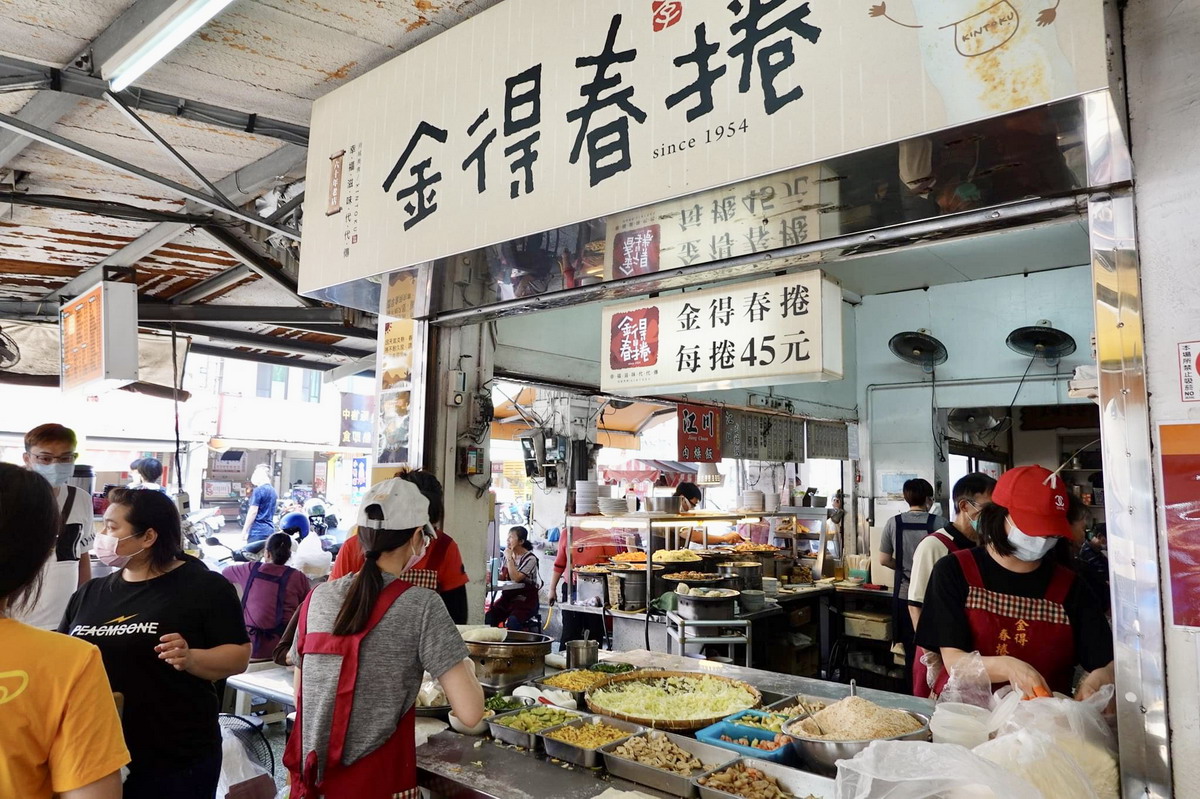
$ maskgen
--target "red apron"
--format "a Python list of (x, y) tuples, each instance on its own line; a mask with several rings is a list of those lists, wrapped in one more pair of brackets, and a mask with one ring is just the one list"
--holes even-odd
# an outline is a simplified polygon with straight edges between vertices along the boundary
[[(966, 610), (976, 649), (984, 656), (1012, 656), (1028, 664), (1040, 673), (1052, 691), (1070, 695), (1077, 661), (1073, 631), (1063, 604), (1075, 578), (1074, 572), (1060, 565), (1055, 565), (1055, 571), (1043, 598), (1025, 598), (994, 592), (985, 588), (976, 560), (970, 550), (955, 552), (968, 586)], [(940, 694), (948, 679), (948, 670), (944, 670), (934, 690)]]
[(365, 629), (353, 636), (336, 636), (329, 633), (306, 633), (309, 600), (301, 607), (297, 637), (298, 650), (301, 656), (311, 654), (336, 655), (342, 658), (323, 778), (319, 780), (317, 752), (302, 752), (303, 712), (301, 698), (302, 690), (297, 691), (297, 712), (295, 725), (286, 747), (284, 762), (290, 773), (293, 799), (420, 799), (417, 785), (415, 743), (415, 711), (411, 708), (402, 716), (395, 732), (383, 745), (348, 766), (343, 763), (344, 748), (351, 715), (358, 673), (359, 654), (362, 641), (375, 627), (394, 603), (413, 584), (396, 579), (384, 588), (378, 599)]
[[(915, 650), (915, 656), (913, 666), (913, 695), (920, 698), (930, 698), (932, 691), (928, 683), (928, 668), (922, 660), (923, 655), (927, 652), (918, 645)], [(943, 532), (939, 531), (929, 534), (937, 537), (947, 548), (950, 555), (962, 550), (952, 537)]]

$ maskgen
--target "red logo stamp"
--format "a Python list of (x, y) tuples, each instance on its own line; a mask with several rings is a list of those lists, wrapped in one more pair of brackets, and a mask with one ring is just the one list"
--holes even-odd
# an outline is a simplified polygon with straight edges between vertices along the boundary
[(681, 21), (683, 8), (682, 0), (653, 0), (652, 5), (653, 15), (652, 19), (653, 31), (658, 32), (664, 30)]
[(614, 277), (625, 277), (648, 274), (659, 271), (660, 243), (660, 225), (654, 224), (650, 226), (615, 234), (613, 249)]
[(610, 369), (615, 370), (652, 366), (657, 363), (659, 340), (659, 309), (655, 306), (614, 315), (611, 322), (610, 343)]

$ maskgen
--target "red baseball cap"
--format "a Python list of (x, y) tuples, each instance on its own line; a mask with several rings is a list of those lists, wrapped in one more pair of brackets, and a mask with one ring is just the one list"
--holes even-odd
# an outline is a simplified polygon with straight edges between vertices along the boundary
[(1011, 469), (1002, 474), (992, 494), (993, 502), (1008, 509), (1012, 521), (1021, 531), (1030, 536), (1045, 537), (1071, 537), (1071, 529), (1067, 520), (1068, 500), (1065, 484), (1061, 477), (1040, 466), (1024, 466)]

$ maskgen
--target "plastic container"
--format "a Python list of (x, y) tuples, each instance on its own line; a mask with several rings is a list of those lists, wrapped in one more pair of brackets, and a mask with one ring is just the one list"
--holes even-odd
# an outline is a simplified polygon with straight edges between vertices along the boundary
[(958, 744), (970, 749), (989, 740), (989, 732), (987, 723), (992, 713), (986, 709), (962, 703), (946, 702), (937, 705), (934, 713), (930, 720), (930, 729), (934, 743)]
[(721, 740), (722, 735), (735, 739), (745, 738), (752, 741), (774, 740), (777, 733), (736, 724), (727, 719), (695, 732), (696, 739), (704, 743), (730, 750), (744, 756), (765, 760), (772, 763), (787, 764), (796, 763), (798, 759), (792, 747), (786, 743), (774, 751), (768, 751)]

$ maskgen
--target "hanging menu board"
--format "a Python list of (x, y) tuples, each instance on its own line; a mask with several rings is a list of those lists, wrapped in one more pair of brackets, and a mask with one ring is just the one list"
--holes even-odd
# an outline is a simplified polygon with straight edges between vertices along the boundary
[(60, 331), (61, 341), (60, 378), (63, 392), (95, 393), (120, 387), (138, 380), (137, 289), (136, 284), (105, 281), (64, 304), (60, 310)]
[(841, 287), (818, 270), (717, 288), (607, 306), (603, 313), (602, 392), (635, 396), (651, 391), (691, 391), (740, 388), (841, 379), (843, 358)]

